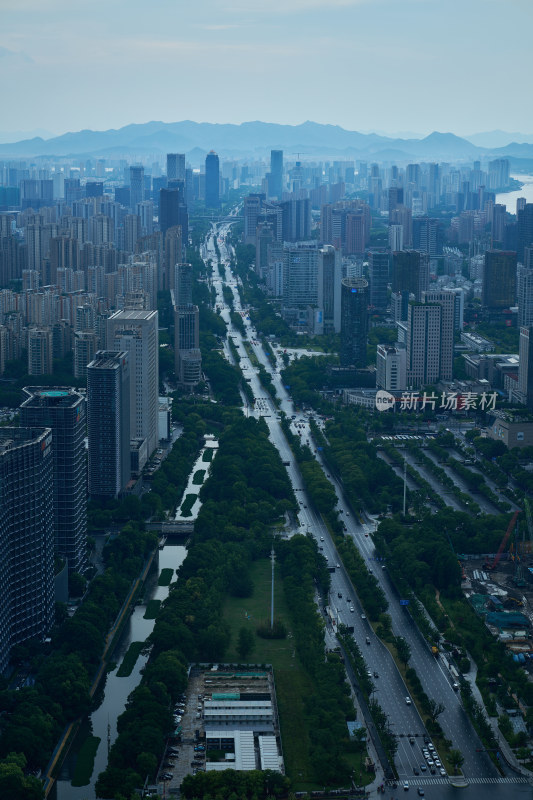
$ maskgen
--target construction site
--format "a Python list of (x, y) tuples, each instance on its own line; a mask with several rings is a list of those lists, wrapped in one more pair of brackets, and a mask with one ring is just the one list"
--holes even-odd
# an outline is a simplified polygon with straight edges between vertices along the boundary
[(489, 630), (512, 654), (514, 660), (522, 664), (524, 668), (533, 673), (533, 518), (527, 498), (524, 502), (524, 512), (515, 511), (504, 534), (497, 553), (479, 557), (460, 556), (460, 561), (463, 573), (462, 588), (477, 614), (483, 617)]

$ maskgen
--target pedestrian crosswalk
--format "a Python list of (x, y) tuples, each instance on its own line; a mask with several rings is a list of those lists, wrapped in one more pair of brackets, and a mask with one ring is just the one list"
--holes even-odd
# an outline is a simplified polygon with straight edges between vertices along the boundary
[[(525, 777), (517, 776), (513, 777), (464, 777), (464, 784), (525, 784), (529, 783), (529, 779)], [(453, 777), (432, 777), (418, 776), (415, 778), (409, 777), (407, 781), (422, 785), (448, 785), (453, 781)]]

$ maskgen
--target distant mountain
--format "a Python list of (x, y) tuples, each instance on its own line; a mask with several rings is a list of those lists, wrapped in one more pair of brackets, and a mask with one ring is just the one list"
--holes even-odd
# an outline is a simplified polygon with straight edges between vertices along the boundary
[(45, 156), (68, 157), (115, 157), (144, 158), (172, 152), (185, 152), (193, 164), (201, 163), (203, 153), (213, 149), (226, 158), (268, 156), (270, 149), (284, 149), (287, 158), (295, 157), (352, 158), (406, 161), (411, 160), (471, 160), (494, 153), (503, 156), (508, 149), (508, 155), (523, 158), (533, 157), (533, 145), (510, 144), (493, 151), (482, 149), (466, 139), (447, 133), (434, 132), (423, 138), (394, 138), (374, 133), (363, 133), (347, 130), (339, 126), (321, 124), (309, 121), (294, 126), (254, 121), (238, 125), (228, 124), (198, 123), (189, 120), (172, 123), (155, 121), (102, 131), (82, 130), (47, 139), (37, 137), (7, 144), (0, 144), (0, 157), (12, 158)]
[(45, 139), (53, 138), (54, 134), (48, 130), (42, 129), (36, 129), (31, 131), (0, 131), (0, 143), (7, 143), (37, 137)]
[(500, 130), (493, 131), (475, 134), (463, 137), (478, 147), (490, 148), (490, 149), (503, 147), (514, 142), (533, 144), (533, 134), (511, 133)]

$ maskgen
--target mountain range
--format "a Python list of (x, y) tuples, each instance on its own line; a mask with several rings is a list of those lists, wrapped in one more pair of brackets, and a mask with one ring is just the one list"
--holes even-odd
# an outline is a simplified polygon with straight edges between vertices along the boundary
[(209, 150), (213, 149), (225, 158), (265, 158), (271, 149), (283, 149), (287, 158), (354, 158), (381, 161), (437, 160), (470, 161), (483, 158), (507, 157), (513, 162), (533, 160), (533, 137), (522, 137), (522, 143), (515, 142), (501, 146), (480, 146), (479, 141), (502, 141), (503, 131), (473, 135), (477, 143), (450, 133), (434, 132), (423, 138), (394, 138), (374, 133), (363, 133), (347, 130), (339, 126), (322, 124), (309, 121), (293, 126), (256, 121), (239, 124), (198, 123), (191, 121), (168, 123), (154, 121), (103, 131), (81, 130), (46, 139), (37, 137), (10, 143), (0, 143), (0, 157), (6, 158), (49, 157), (156, 158), (168, 152), (184, 152), (193, 165), (201, 163)]

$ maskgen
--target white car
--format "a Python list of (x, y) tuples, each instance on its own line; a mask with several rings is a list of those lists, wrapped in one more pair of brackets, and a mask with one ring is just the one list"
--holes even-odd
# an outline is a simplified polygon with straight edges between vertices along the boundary
[(353, 606), (350, 606), (350, 612), (354, 612), (355, 610)]
[(447, 773), (446, 773), (445, 769), (441, 767), (439, 770), (440, 775), (442, 776), (446, 776)]
[(412, 702), (409, 696), (408, 695), (405, 699), (406, 705), (411, 705), (411, 701)]
[(408, 781), (404, 781), (403, 785), (403, 789), (406, 791), (409, 790), (409, 785)]

